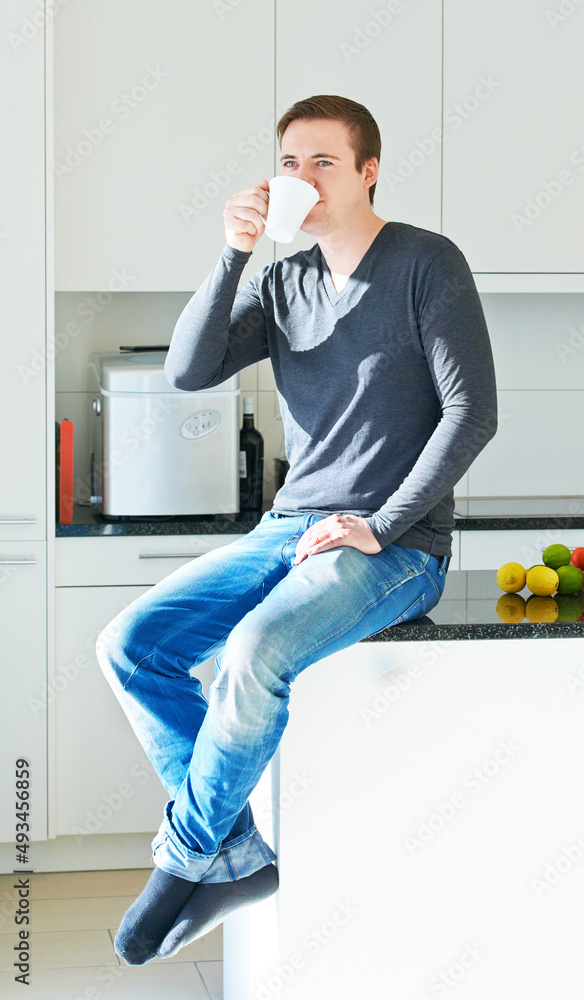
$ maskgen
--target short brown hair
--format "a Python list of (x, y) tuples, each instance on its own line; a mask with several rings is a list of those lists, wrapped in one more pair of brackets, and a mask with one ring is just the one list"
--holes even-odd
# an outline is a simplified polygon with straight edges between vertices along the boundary
[[(378, 126), (370, 112), (362, 105), (343, 97), (332, 95), (318, 95), (297, 102), (285, 112), (278, 122), (276, 129), (278, 140), (281, 145), (283, 135), (291, 122), (300, 119), (327, 119), (340, 121), (347, 127), (349, 134), (349, 142), (355, 153), (355, 168), (359, 173), (366, 162), (374, 156), (380, 162), (381, 150), (381, 138)], [(372, 206), (376, 183), (369, 188), (369, 199)]]

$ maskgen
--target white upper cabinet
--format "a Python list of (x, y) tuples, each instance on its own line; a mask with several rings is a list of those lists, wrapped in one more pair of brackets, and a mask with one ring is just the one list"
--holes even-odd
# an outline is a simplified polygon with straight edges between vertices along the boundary
[(584, 12), (581, 3), (550, 4), (548, 0), (494, 0), (475, 4), (464, 0), (444, 0), (444, 179), (443, 232), (460, 246), (474, 272), (584, 272), (584, 114)]
[[(435, 0), (419, 0), (415, 4), (400, 0), (371, 4), (370, 0), (339, 0), (334, 5), (303, 0), (276, 0), (276, 105), (281, 114), (298, 100), (321, 94), (334, 94), (348, 98), (366, 106), (376, 120), (381, 132), (382, 146), (379, 177), (375, 193), (374, 211), (380, 218), (403, 222), (440, 232), (441, 149), (437, 134), (441, 123), (441, 4)], [(292, 243), (277, 247), (283, 256), (312, 246), (316, 239), (301, 233)], [(280, 150), (277, 146), (277, 173), (281, 173)]]
[[(0, 296), (0, 333), (2, 352), (0, 371), (0, 424), (2, 428), (0, 451), (0, 540), (45, 538), (46, 508), (46, 443), (45, 392), (46, 370), (45, 333), (45, 144), (44, 31), (30, 19), (30, 5), (18, 0), (4, 0), (0, 6), (0, 34), (3, 41), (0, 56), (0, 254), (2, 289)], [(28, 13), (29, 28), (23, 33), (23, 23)]]
[[(272, 0), (205, 0), (87, 0), (62, 7), (54, 21), (55, 99), (55, 265), (57, 290), (193, 291), (209, 273), (224, 246), (223, 207), (230, 196), (273, 175), (274, 121), (274, 8)], [(273, 259), (273, 243), (262, 239), (246, 267), (245, 278)]]

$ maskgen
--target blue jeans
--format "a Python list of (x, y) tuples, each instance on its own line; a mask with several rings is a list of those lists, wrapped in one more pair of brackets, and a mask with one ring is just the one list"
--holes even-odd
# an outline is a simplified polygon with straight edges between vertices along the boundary
[[(152, 841), (153, 863), (168, 873), (194, 881), (219, 882), (246, 877), (277, 858), (256, 827), (248, 799), (277, 748), (288, 719), (290, 684), (309, 665), (393, 624), (424, 615), (438, 603), (444, 587), (446, 558), (392, 544), (372, 555), (345, 545), (311, 555), (293, 566), (298, 538), (324, 514), (285, 516), (268, 511), (247, 535), (185, 564), (133, 602), (104, 629), (97, 641), (98, 662), (169, 796), (160, 828)], [(189, 671), (215, 654), (215, 677), (206, 700), (199, 680)]]

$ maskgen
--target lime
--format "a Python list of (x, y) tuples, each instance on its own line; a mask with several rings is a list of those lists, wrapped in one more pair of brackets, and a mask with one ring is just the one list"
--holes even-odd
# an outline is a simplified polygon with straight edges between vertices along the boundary
[(529, 597), (526, 603), (526, 616), (531, 623), (552, 622), (557, 620), (559, 612), (558, 603), (550, 596), (534, 596)]
[(542, 560), (545, 565), (553, 569), (557, 569), (558, 567), (570, 564), (571, 558), (571, 552), (569, 548), (562, 544), (552, 544), (547, 546), (543, 553)]
[(498, 586), (507, 593), (514, 593), (519, 591), (524, 588), (526, 580), (526, 575), (524, 567), (520, 563), (510, 562), (501, 566), (498, 571), (496, 577)]
[(580, 569), (573, 565), (563, 565), (558, 567), (556, 571), (559, 579), (558, 589), (558, 593), (562, 595), (571, 595), (582, 589), (582, 585), (584, 581), (584, 575)]
[(557, 593), (554, 598), (559, 608), (559, 612), (557, 620), (561, 622), (573, 622), (578, 621), (583, 610), (582, 601), (580, 595), (576, 594), (570, 595), (564, 595)]
[(526, 583), (528, 588), (534, 594), (538, 596), (548, 596), (554, 593), (558, 589), (559, 579), (557, 572), (549, 567), (536, 565), (527, 572), (526, 577)]

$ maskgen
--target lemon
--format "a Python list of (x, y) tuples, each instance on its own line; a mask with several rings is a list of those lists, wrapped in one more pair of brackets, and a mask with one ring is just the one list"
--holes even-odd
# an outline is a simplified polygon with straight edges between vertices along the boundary
[(583, 610), (582, 599), (579, 594), (569, 595), (556, 594), (554, 598), (559, 608), (558, 621), (563, 622), (574, 622), (579, 620)]
[(562, 544), (553, 544), (548, 546), (543, 552), (542, 560), (545, 565), (553, 569), (557, 569), (558, 567), (570, 564), (571, 558), (571, 552), (569, 548)]
[(531, 596), (526, 603), (526, 617), (532, 623), (553, 622), (557, 620), (559, 613), (558, 605), (552, 597), (548, 596)]
[(564, 595), (569, 595), (581, 590), (584, 579), (584, 575), (580, 569), (572, 565), (563, 565), (558, 567), (556, 571), (559, 578), (558, 593)]
[(510, 562), (501, 566), (498, 571), (496, 577), (498, 586), (507, 593), (515, 593), (524, 588), (526, 581), (526, 573), (524, 568), (520, 563)]
[(522, 621), (525, 616), (525, 611), (526, 603), (523, 597), (517, 593), (506, 593), (498, 599), (496, 607), (496, 612), (500, 620), (507, 623), (517, 623)]
[(536, 565), (527, 572), (526, 579), (526, 583), (529, 590), (534, 594), (538, 596), (548, 596), (554, 593), (558, 589), (559, 579), (557, 572), (551, 568), (541, 565)]

